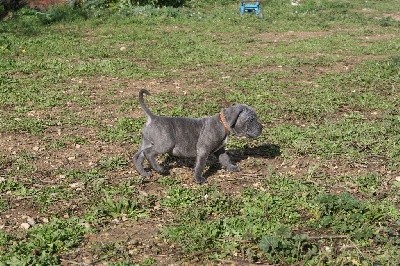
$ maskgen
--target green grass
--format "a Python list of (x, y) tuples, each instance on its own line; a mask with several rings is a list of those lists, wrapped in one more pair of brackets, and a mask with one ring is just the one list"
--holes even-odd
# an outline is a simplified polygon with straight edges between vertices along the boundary
[(30, 265), (34, 264), (47, 265), (52, 265), (60, 263), (60, 262), (56, 254), (63, 251), (76, 247), (82, 240), (84, 233), (89, 231), (76, 219), (62, 220), (55, 219), (47, 224), (36, 227), (30, 230), (24, 239), (15, 239), (1, 232), (2, 244), (9, 246), (7, 250), (0, 250), (1, 259), (4, 265)]
[[(318, 244), (313, 231), (323, 228), (331, 232), (331, 238), (342, 236), (365, 248), (379, 245), (381, 237), (387, 240), (386, 247), (394, 248), (397, 244), (396, 237), (383, 229), (382, 224), (394, 222), (399, 213), (388, 206), (379, 202), (359, 200), (347, 193), (335, 194), (318, 192), (319, 188), (302, 181), (298, 181), (282, 176), (274, 176), (263, 184), (262, 190), (252, 189), (245, 191), (238, 197), (231, 197), (212, 189), (184, 190), (177, 188), (173, 188), (169, 191), (165, 203), (176, 216), (173, 226), (167, 227), (164, 233), (169, 239), (180, 244), (189, 255), (201, 252), (208, 254), (210, 259), (222, 258), (230, 254), (241, 254), (248, 259), (255, 261), (266, 258), (271, 261), (277, 263), (288, 264), (306, 260), (313, 264), (317, 262), (322, 250), (318, 250)], [(385, 252), (384, 248), (373, 251), (375, 256)], [(383, 257), (380, 262), (384, 264), (389, 258)], [(257, 249), (257, 245), (261, 245), (261, 250)], [(299, 249), (299, 245), (303, 245), (304, 249)], [(296, 231), (295, 235), (290, 228)]]
[[(238, 15), (238, 1), (193, 1), (181, 8), (136, 7), (123, 0), (103, 9), (57, 7), (43, 13), (22, 9), (0, 23), (0, 250), (0, 265), (33, 265), (92, 264), (129, 265), (248, 263), (287, 265), (397, 265), (400, 261), (400, 183), (399, 179), (400, 143), (400, 92), (399, 23), (395, 8), (397, 1), (304, 0), (299, 7), (275, 0), (263, 2), (264, 17)], [(172, 166), (170, 175), (144, 178), (136, 173), (130, 159), (138, 148), (145, 119), (137, 99), (138, 90), (145, 87), (153, 93), (145, 99), (154, 114), (199, 117), (211, 115), (234, 103), (245, 103), (255, 108), (264, 126), (264, 133), (255, 140), (229, 138), (227, 146), (242, 169), (240, 173), (228, 173), (212, 165), (216, 160), (210, 159), (208, 185), (196, 186), (192, 179), (192, 162), (163, 156), (159, 158)], [(36, 221), (26, 229), (20, 226), (27, 223), (27, 216)]]

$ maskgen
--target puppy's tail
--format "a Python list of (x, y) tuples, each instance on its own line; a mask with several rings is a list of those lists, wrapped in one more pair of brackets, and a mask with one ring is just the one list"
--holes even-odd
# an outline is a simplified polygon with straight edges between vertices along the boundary
[(154, 115), (147, 106), (144, 101), (144, 94), (149, 95), (150, 95), (150, 93), (149, 91), (145, 89), (141, 89), (139, 92), (139, 102), (141, 107), (149, 118), (155, 117), (154, 116)]

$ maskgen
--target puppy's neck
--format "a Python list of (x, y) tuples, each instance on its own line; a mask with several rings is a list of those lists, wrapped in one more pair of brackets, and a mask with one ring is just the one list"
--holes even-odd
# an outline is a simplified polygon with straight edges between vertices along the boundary
[(227, 122), (223, 113), (223, 112), (222, 110), (219, 114), (219, 117), (222, 124), (224, 128), (227, 135), (229, 135), (232, 131), (232, 130), (228, 123)]

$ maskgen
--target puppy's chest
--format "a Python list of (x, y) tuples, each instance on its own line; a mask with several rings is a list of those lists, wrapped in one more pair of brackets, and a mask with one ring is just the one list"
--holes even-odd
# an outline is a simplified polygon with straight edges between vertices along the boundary
[(228, 140), (228, 136), (226, 137), (225, 138), (222, 142), (223, 143), (218, 146), (217, 147), (214, 151), (215, 152), (219, 150), (220, 149), (225, 146)]

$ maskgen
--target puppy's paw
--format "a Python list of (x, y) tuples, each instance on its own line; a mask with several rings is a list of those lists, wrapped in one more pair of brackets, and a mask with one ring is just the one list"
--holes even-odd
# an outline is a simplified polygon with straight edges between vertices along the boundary
[(198, 184), (203, 184), (207, 182), (207, 181), (204, 177), (200, 176), (199, 177), (195, 177), (195, 182)]
[(140, 173), (142, 176), (147, 178), (151, 176), (153, 174), (149, 171), (144, 171)]
[(239, 172), (240, 170), (239, 166), (235, 165), (231, 165), (227, 167), (227, 171), (232, 172)]
[(143, 169), (137, 169), (138, 172), (141, 176), (146, 177), (146, 178), (151, 176), (152, 175), (151, 171), (146, 171)]
[(158, 169), (157, 168), (157, 172), (162, 175), (168, 175), (169, 173), (170, 172), (166, 169), (162, 167)]

